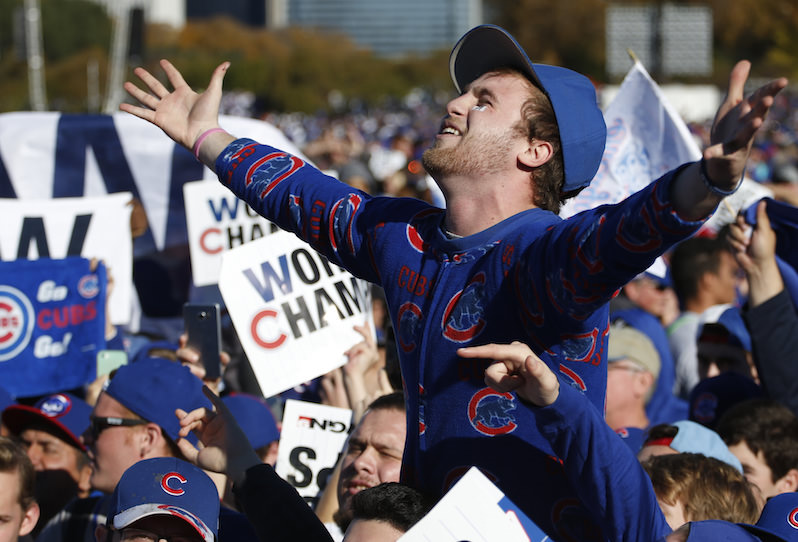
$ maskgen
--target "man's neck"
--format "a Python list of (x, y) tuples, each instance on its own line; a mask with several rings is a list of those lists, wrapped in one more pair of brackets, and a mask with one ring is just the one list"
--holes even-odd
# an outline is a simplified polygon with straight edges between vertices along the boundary
[(446, 210), (445, 229), (457, 236), (468, 236), (485, 230), (514, 215), (535, 207), (529, 194), (519, 190), (517, 185), (494, 178), (490, 179), (480, 179), (476, 189), (470, 189), (467, 179), (458, 185), (458, 180), (447, 180), (450, 187), (456, 187), (455, 191), (444, 189), (446, 200)]

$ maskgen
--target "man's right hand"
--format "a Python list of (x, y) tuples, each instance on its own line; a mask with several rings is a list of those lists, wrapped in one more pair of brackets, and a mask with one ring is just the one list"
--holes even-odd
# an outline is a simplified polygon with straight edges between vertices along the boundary
[(218, 118), (222, 92), (222, 85), (225, 74), (230, 65), (229, 61), (222, 63), (214, 71), (207, 89), (201, 93), (197, 93), (190, 88), (178, 70), (168, 60), (161, 60), (160, 65), (164, 70), (174, 90), (170, 92), (164, 85), (144, 68), (136, 68), (134, 72), (148, 88), (149, 92), (141, 89), (131, 82), (126, 82), (123, 87), (131, 96), (140, 102), (142, 107), (124, 103), (120, 105), (120, 109), (152, 123), (160, 128), (176, 142), (191, 150), (201, 134), (210, 129), (218, 127)]

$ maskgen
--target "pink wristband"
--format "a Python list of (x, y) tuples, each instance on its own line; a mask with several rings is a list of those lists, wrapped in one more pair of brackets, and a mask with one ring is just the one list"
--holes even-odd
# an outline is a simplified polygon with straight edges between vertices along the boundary
[(199, 154), (200, 148), (205, 139), (212, 133), (224, 131), (221, 127), (216, 127), (207, 130), (200, 135), (197, 139), (193, 147), (193, 153), (196, 159), (200, 161)]

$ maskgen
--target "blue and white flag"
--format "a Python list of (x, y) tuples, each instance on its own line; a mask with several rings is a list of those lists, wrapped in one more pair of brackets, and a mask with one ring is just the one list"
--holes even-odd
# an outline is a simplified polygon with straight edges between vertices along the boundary
[(599, 205), (618, 202), (683, 163), (700, 160), (701, 152), (683, 120), (665, 98), (661, 90), (640, 62), (635, 62), (625, 78), (617, 94), (604, 113), (605, 122), (607, 126), (607, 143), (600, 167), (591, 184), (577, 196), (564, 205), (561, 214), (564, 218)]
[(90, 261), (78, 256), (59, 260), (47, 259), (0, 262), (0, 385), (16, 397), (26, 397), (75, 388), (94, 380), (96, 372), (96, 355), (105, 345), (106, 288), (107, 280), (105, 266), (100, 263), (95, 271), (90, 271)]

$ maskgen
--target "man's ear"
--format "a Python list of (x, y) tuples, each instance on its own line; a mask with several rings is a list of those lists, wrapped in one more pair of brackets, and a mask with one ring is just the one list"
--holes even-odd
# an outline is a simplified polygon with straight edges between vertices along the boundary
[(142, 459), (162, 456), (164, 448), (168, 450), (168, 444), (165, 440), (160, 426), (153, 422), (149, 422), (142, 426), (136, 437), (140, 455)]
[(25, 512), (23, 519), (21, 523), (18, 535), (21, 537), (30, 533), (36, 525), (40, 516), (40, 509), (38, 503), (34, 502)]
[(782, 493), (785, 493), (798, 491), (798, 470), (794, 469), (791, 469), (775, 483), (776, 488)]
[(554, 153), (551, 143), (533, 138), (518, 156), (518, 161), (525, 166), (529, 168), (533, 168), (538, 167), (544, 164), (552, 158)]
[(92, 468), (90, 464), (86, 464), (78, 471), (78, 478), (77, 483), (78, 487), (79, 495), (82, 498), (88, 497), (91, 491), (91, 485), (90, 481), (92, 472)]

